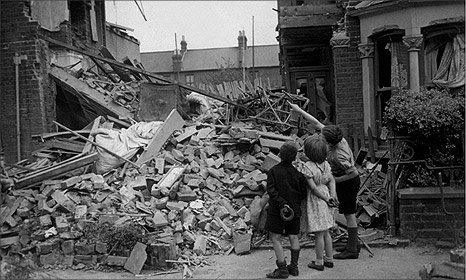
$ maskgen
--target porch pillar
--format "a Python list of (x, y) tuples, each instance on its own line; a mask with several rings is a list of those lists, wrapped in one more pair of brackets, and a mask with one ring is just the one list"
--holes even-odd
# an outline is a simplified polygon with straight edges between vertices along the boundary
[(364, 124), (364, 131), (367, 132), (368, 127), (371, 127), (372, 131), (375, 127), (375, 105), (374, 82), (374, 44), (370, 43), (366, 44), (360, 44), (359, 47), (362, 63), (362, 79), (363, 85), (362, 89), (363, 93)]
[(408, 46), (409, 58), (409, 72), (410, 76), (409, 81), (410, 89), (414, 91), (420, 91), (420, 84), (419, 61), (419, 55), (420, 47), (422, 43), (423, 39), (422, 35), (413, 35), (409, 36), (403, 36), (403, 43)]

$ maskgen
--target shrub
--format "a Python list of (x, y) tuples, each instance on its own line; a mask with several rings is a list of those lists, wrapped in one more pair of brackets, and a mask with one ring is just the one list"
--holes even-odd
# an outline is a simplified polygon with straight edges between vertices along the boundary
[[(437, 166), (464, 165), (463, 148), (464, 127), (465, 123), (464, 116), (465, 111), (464, 104), (464, 96), (453, 97), (449, 92), (435, 89), (427, 90), (423, 89), (418, 92), (410, 90), (401, 90), (395, 93), (390, 100), (384, 118), (384, 123), (395, 135), (402, 136), (409, 136), (416, 145), (417, 153), (420, 153), (429, 165)], [(418, 186), (431, 186), (436, 184), (435, 178), (424, 168), (414, 168), (413, 166), (411, 175), (408, 179), (408, 184)]]
[(418, 92), (410, 90), (401, 90), (393, 95), (389, 102), (385, 115), (385, 123), (395, 133), (401, 135), (407, 135), (418, 138), (429, 139), (441, 138), (447, 135), (455, 135), (461, 132), (464, 127), (464, 97), (453, 97), (447, 92), (434, 89), (428, 90), (424, 89)]

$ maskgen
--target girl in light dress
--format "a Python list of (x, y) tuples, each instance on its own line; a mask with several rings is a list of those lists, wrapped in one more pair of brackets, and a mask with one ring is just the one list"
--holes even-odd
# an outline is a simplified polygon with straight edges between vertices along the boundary
[(315, 248), (316, 260), (308, 264), (309, 267), (321, 271), (326, 267), (333, 268), (333, 256), (332, 239), (329, 230), (335, 225), (332, 206), (333, 208), (339, 203), (336, 198), (335, 181), (331, 173), (331, 169), (329, 164), (326, 160), (327, 154), (327, 145), (322, 135), (314, 134), (306, 139), (304, 143), (304, 151), (309, 161), (298, 164), (298, 170), (306, 176), (311, 190), (307, 196), (307, 207), (308, 225), (309, 231), (315, 233)]

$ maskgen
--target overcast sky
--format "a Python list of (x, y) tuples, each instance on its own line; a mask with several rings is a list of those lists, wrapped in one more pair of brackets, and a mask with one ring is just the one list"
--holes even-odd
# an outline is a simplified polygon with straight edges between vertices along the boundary
[(255, 26), (255, 45), (272, 44), (277, 44), (275, 28), (277, 24), (277, 13), (271, 9), (277, 7), (277, 1), (141, 1), (147, 21), (145, 22), (134, 1), (118, 1), (106, 0), (106, 11), (107, 21), (128, 27), (134, 28), (134, 32), (129, 32), (129, 34), (139, 39), (141, 52), (168, 50), (174, 50), (174, 33), (177, 32), (178, 46), (181, 39), (181, 35), (185, 35), (189, 49), (236, 46), (237, 42), (238, 31), (244, 29), (248, 40), (248, 45), (252, 44), (252, 16), (254, 16)]

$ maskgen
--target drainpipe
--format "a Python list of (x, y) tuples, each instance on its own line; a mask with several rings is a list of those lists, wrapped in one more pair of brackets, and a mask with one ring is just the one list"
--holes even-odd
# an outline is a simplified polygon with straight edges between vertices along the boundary
[(16, 123), (17, 145), (17, 159), (18, 163), (21, 159), (21, 156), (20, 151), (21, 153), (20, 140), (21, 133), (20, 128), (20, 114), (19, 93), (19, 64), (20, 66), (22, 60), (26, 60), (28, 56), (24, 55), (21, 55), (21, 56), (17, 53), (15, 53), (15, 56), (13, 60), (15, 65), (15, 78), (16, 86), (15, 84), (16, 94)]

